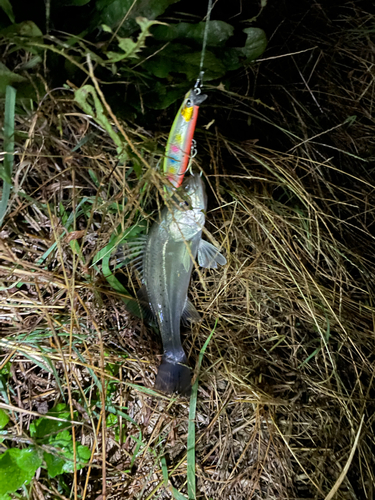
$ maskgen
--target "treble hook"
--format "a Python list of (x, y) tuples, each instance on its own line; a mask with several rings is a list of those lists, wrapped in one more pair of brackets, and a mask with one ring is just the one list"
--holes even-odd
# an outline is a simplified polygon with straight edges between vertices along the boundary
[(192, 169), (193, 158), (197, 155), (196, 141), (193, 139), (190, 153), (190, 157), (188, 165), (186, 171), (190, 173), (190, 174), (194, 176)]

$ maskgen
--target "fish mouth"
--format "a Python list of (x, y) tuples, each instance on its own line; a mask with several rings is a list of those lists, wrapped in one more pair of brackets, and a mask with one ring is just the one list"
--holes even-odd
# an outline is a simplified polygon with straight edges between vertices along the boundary
[(192, 209), (198, 208), (196, 209), (204, 208), (206, 205), (206, 201), (205, 187), (200, 174), (197, 172), (184, 179), (182, 186), (185, 192), (190, 198), (190, 204)]
[(200, 94), (196, 95), (196, 94), (194, 95), (193, 104), (196, 106), (200, 106), (208, 96), (205, 94)]

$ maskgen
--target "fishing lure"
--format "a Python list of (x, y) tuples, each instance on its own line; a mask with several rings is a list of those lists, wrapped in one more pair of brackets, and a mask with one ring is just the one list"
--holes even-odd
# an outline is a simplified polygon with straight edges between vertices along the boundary
[(194, 133), (200, 104), (207, 98), (207, 95), (201, 93), (201, 75), (194, 87), (187, 92), (180, 108), (176, 116), (171, 129), (166, 147), (163, 169), (166, 176), (170, 183), (176, 188), (181, 185), (190, 160), (196, 154), (194, 137)]

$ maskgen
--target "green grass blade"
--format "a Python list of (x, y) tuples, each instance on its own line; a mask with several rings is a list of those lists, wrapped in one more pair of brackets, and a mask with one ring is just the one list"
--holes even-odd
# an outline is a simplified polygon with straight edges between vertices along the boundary
[(216, 329), (218, 319), (216, 319), (214, 327), (202, 348), (199, 355), (196, 378), (195, 382), (192, 387), (192, 391), (190, 400), (189, 417), (188, 429), (187, 448), (187, 474), (188, 496), (189, 500), (196, 500), (196, 488), (195, 465), (195, 423), (199, 375), (200, 368), (202, 363), (203, 357), (209, 343)]
[(171, 399), (159, 393), (150, 388), (131, 383), (126, 382), (126, 386), (130, 387), (140, 392), (148, 395), (154, 397), (162, 398), (167, 399)]
[[(322, 347), (321, 346), (317, 348), (316, 348), (313, 353), (310, 354), (298, 367), (298, 369), (302, 368), (304, 366), (309, 363), (309, 361), (319, 353)], [(328, 317), (326, 313), (327, 327), (325, 339), (327, 343), (329, 342), (330, 334), (330, 322)]]
[(166, 460), (164, 456), (162, 457), (161, 458), (161, 463), (162, 473), (164, 481), (165, 486), (168, 487), (168, 470)]
[[(110, 268), (109, 257), (110, 256), (107, 256), (103, 258), (102, 262), (102, 266), (103, 274), (107, 281), (111, 286), (113, 289), (122, 294), (130, 298), (132, 297), (128, 291), (121, 283), (112, 273)], [(126, 305), (129, 301), (124, 297), (122, 297)]]
[(14, 158), (14, 123), (15, 111), (16, 89), (8, 85), (6, 88), (5, 110), (4, 125), (4, 150), (5, 154), (4, 161), (4, 165), (1, 177), (3, 178), (3, 188), (2, 197), (0, 203), (0, 228), (7, 211), (11, 188), (11, 180)]
[[(165, 456), (164, 456), (162, 457), (161, 458), (161, 465), (164, 482), (165, 487), (169, 490), (168, 479), (169, 481), (168, 473), (168, 469)], [(176, 500), (187, 500), (187, 497), (181, 493), (173, 486), (171, 487), (172, 493), (173, 495)]]

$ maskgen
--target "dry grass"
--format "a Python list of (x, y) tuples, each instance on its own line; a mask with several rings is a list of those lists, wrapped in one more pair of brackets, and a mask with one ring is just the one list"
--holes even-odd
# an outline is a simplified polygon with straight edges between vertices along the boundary
[[(295, 106), (294, 124), (304, 142), (296, 138), (291, 152), (268, 151), (248, 141), (234, 143), (221, 136), (220, 130), (199, 137), (202, 165), (210, 190), (206, 227), (225, 251), (229, 265), (220, 271), (203, 271), (205, 288), (194, 273), (190, 296), (203, 315), (203, 323), (183, 334), (192, 367), (217, 318), (218, 326), (204, 356), (197, 406), (196, 433), (197, 484), (198, 498), (242, 499), (255, 498), (324, 498), (332, 489), (338, 499), (372, 498), (375, 466), (373, 424), (375, 409), (373, 385), (374, 361), (374, 255), (373, 251), (374, 191), (370, 165), (346, 154), (327, 156), (323, 145), (307, 139), (320, 133)], [(27, 132), (29, 138), (19, 141), (12, 204), (0, 234), (0, 306), (2, 366), (11, 359), (11, 374), (0, 401), (10, 409), (9, 437), (18, 447), (28, 439), (30, 422), (58, 402), (66, 401), (76, 413), (75, 439), (93, 450), (91, 465), (65, 478), (70, 495), (94, 500), (103, 493), (103, 477), (108, 498), (173, 498), (170, 489), (164, 486), (160, 458), (166, 455), (171, 483), (186, 494), (186, 449), (189, 407), (187, 400), (151, 397), (143, 388), (152, 388), (162, 349), (157, 335), (127, 313), (120, 294), (107, 285), (100, 266), (92, 266), (92, 260), (120, 224), (125, 229), (157, 207), (161, 200), (155, 201), (157, 175), (143, 167), (148, 184), (145, 190), (128, 165), (118, 167), (114, 145), (74, 103), (69, 93), (49, 92), (33, 117), (18, 117), (17, 130)], [(362, 35), (342, 34), (329, 65), (337, 75), (326, 83), (327, 105), (338, 110), (338, 123), (357, 113), (357, 121), (328, 134), (331, 146), (359, 157), (372, 148), (374, 81), (371, 72), (374, 45)], [(68, 493), (42, 471), (32, 488), (32, 498), (65, 498)], [(145, 133), (126, 129), (135, 147), (142, 149)], [(338, 59), (346, 58), (348, 67), (355, 66), (345, 85)], [(104, 402), (106, 413), (117, 412), (118, 422), (112, 427), (102, 411)], [(139, 287), (125, 272), (118, 276), (130, 289)], [(354, 17), (350, 21), (360, 30), (363, 25)]]

